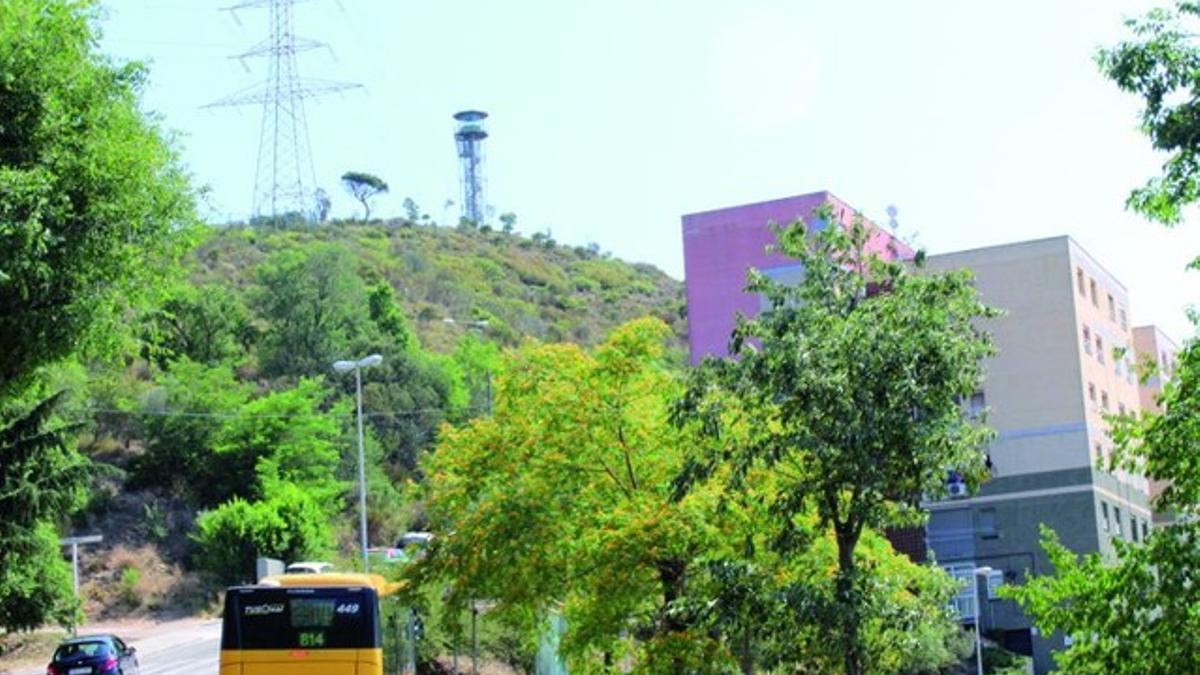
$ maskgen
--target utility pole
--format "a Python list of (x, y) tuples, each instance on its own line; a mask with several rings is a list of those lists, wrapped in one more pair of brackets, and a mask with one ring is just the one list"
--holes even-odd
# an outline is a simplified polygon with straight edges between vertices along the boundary
[(258, 84), (213, 102), (203, 107), (262, 105), (262, 116), (252, 209), (255, 218), (268, 217), (277, 224), (282, 216), (298, 214), (308, 218), (316, 209), (316, 183), (305, 113), (304, 99), (360, 87), (358, 84), (302, 78), (298, 71), (296, 53), (328, 46), (323, 43), (296, 36), (294, 28), (294, 5), (303, 0), (246, 0), (227, 9), (236, 17), (236, 9), (269, 8), (269, 34), (267, 39), (235, 57), (242, 61), (252, 57), (266, 57), (268, 62), (267, 78)]

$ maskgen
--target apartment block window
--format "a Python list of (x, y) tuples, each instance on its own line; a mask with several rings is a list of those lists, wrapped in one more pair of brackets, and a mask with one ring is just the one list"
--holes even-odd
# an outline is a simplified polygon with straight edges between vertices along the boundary
[(1097, 285), (1093, 278), (1090, 282), (1090, 293), (1092, 304), (1097, 307), (1099, 306), (1098, 300)]
[(1147, 521), (1143, 520), (1141, 522), (1141, 528), (1143, 542), (1147, 539), (1149, 535), (1149, 527)]
[(1134, 384), (1134, 369), (1132, 363), (1127, 362), (1125, 370), (1126, 370), (1126, 380), (1128, 384)]
[(981, 538), (986, 539), (997, 539), (999, 535), (996, 524), (996, 512), (994, 508), (984, 508), (977, 511), (978, 523), (978, 528)]
[(1082, 331), (1083, 346), (1085, 351), (1088, 355), (1092, 354), (1091, 334), (1090, 330), (1087, 326), (1083, 326)]
[(971, 395), (968, 406), (968, 411), (971, 418), (976, 419), (980, 418), (986, 406), (985, 396), (983, 392), (976, 392)]
[(1114, 514), (1115, 531), (1116, 537), (1123, 537), (1123, 532), (1121, 516), (1121, 510), (1115, 506), (1113, 510)]
[(1095, 403), (1097, 398), (1096, 393), (1096, 388), (1094, 384), (1089, 382), (1088, 385), (1088, 394), (1089, 400)]
[(1110, 529), (1109, 513), (1108, 506), (1106, 502), (1101, 502), (1102, 520), (1102, 528), (1104, 532), (1108, 532)]
[(1109, 396), (1107, 392), (1101, 392), (1101, 407), (1105, 410), (1109, 410)]
[(1077, 287), (1080, 294), (1086, 296), (1086, 290), (1084, 273), (1082, 268), (1076, 267), (1076, 277)]
[(987, 590), (989, 599), (998, 599), (998, 590), (1004, 583), (1004, 571), (994, 569), (987, 575)]
[(1119, 311), (1119, 322), (1120, 328), (1124, 331), (1128, 331), (1127, 320), (1127, 311), (1122, 307)]
[(1139, 542), (1138, 529), (1138, 523), (1137, 518), (1131, 515), (1130, 521), (1130, 525), (1131, 539), (1135, 542)]
[(1126, 413), (1126, 408), (1124, 404), (1122, 403), (1118, 403), (1118, 411), (1119, 415), (1124, 416)]
[(1096, 349), (1096, 358), (1100, 363), (1104, 363), (1105, 361), (1103, 342), (1103, 340), (1100, 335), (1096, 335), (1095, 339)]
[(1107, 297), (1107, 301), (1109, 320), (1116, 322), (1116, 308), (1114, 299), (1112, 295), (1108, 293)]

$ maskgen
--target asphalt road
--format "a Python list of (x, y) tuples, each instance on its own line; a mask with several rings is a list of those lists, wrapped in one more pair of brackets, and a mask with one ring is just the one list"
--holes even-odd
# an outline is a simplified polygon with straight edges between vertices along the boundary
[(161, 675), (216, 674), (219, 666), (220, 622), (212, 621), (197, 626), (153, 636), (141, 641), (130, 642), (138, 651), (141, 675)]
[[(131, 646), (136, 648), (140, 667), (141, 675), (217, 675), (219, 666), (220, 620), (182, 620), (145, 627), (104, 626), (93, 629), (81, 629), (81, 634), (92, 632), (112, 632), (122, 637)], [(10, 672), (14, 675), (45, 675), (44, 661), (41, 666), (8, 670), (0, 666), (0, 672)]]

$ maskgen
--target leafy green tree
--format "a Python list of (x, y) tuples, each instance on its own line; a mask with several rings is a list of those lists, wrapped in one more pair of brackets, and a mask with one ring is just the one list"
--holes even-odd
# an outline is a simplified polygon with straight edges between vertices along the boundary
[(31, 629), (48, 620), (71, 623), (76, 606), (53, 524), (82, 504), (82, 487), (87, 475), (88, 461), (74, 449), (72, 428), (58, 420), (55, 413), (63, 393), (47, 396), (41, 387), (32, 387), (21, 400), (0, 400), (0, 513), (5, 514), (0, 520), (0, 626), (6, 630)]
[(721, 542), (708, 516), (714, 509), (714, 495), (702, 490), (673, 500), (673, 481), (690, 446), (685, 433), (667, 422), (669, 394), (678, 387), (665, 366), (663, 342), (670, 330), (658, 320), (646, 319), (623, 325), (591, 355), (574, 345), (529, 346), (508, 357), (497, 379), (494, 412), (459, 429), (444, 428), (436, 451), (427, 457), (428, 516), (439, 537), (429, 556), (420, 563), (416, 579), (439, 588), (449, 582), (448, 605), (461, 611), (471, 597), (497, 599), (499, 620), (534, 628), (550, 609), (560, 607), (570, 627), (564, 647), (575, 670), (596, 667), (626, 648), (619, 635), (632, 625), (643, 636), (644, 657), (666, 663), (671, 672), (711, 672), (704, 659), (720, 648), (690, 626), (686, 616), (673, 611), (684, 600), (695, 557)]
[(248, 403), (253, 393), (253, 386), (238, 381), (229, 365), (209, 366), (185, 359), (171, 363), (171, 369), (156, 378), (156, 387), (146, 394), (141, 404), (141, 426), (139, 433), (146, 449), (132, 463), (130, 488), (157, 486), (165, 487), (202, 505), (215, 505), (222, 495), (213, 495), (213, 485), (223, 482), (222, 475), (226, 470), (223, 459), (214, 452), (222, 427)]
[[(778, 230), (778, 251), (802, 264), (805, 274), (799, 285), (783, 285), (756, 271), (751, 272), (747, 290), (764, 295), (769, 307), (755, 319), (740, 319), (731, 342), (732, 360), (708, 359), (696, 373), (677, 414), (685, 422), (698, 418), (718, 448), (709, 459), (691, 466), (684, 477), (695, 478), (725, 472), (735, 491), (751, 469), (767, 466), (783, 480), (771, 497), (776, 546), (782, 551), (804, 550), (810, 539), (797, 525), (799, 515), (815, 513), (820, 530), (832, 529), (837, 549), (835, 609), (829, 623), (847, 675), (857, 675), (877, 666), (867, 661), (866, 623), (870, 620), (867, 581), (857, 548), (865, 530), (920, 523), (919, 501), (925, 496), (944, 494), (946, 470), (955, 468), (978, 478), (982, 469), (982, 449), (991, 436), (987, 429), (974, 425), (958, 402), (978, 389), (982, 378), (981, 360), (992, 352), (989, 340), (975, 326), (976, 320), (996, 315), (979, 301), (969, 273), (925, 273), (918, 258), (913, 272), (867, 253), (868, 230), (860, 217), (848, 228), (830, 227), (811, 234), (803, 221)], [(752, 430), (743, 441), (721, 443), (727, 407), (736, 408), (738, 422)], [(832, 222), (828, 209), (816, 217)]]
[(223, 423), (213, 445), (213, 459), (217, 470), (204, 488), (209, 494), (206, 503), (219, 503), (234, 496), (259, 500), (269, 498), (275, 486), (286, 482), (298, 485), (330, 512), (336, 510), (336, 498), (346, 487), (335, 478), (341, 452), (349, 449), (343, 441), (343, 422), (351, 419), (348, 406), (342, 405), (327, 413), (322, 409), (327, 393), (320, 379), (301, 379), (294, 388), (271, 393), (245, 404), (238, 413)]
[(394, 289), (387, 281), (381, 281), (370, 288), (367, 300), (370, 318), (387, 339), (388, 337), (392, 343), (386, 351), (405, 351), (418, 349), (419, 343), (402, 309), (396, 301)]
[(363, 205), (364, 211), (363, 222), (370, 221), (370, 201), (378, 195), (390, 191), (387, 183), (377, 176), (367, 173), (350, 171), (343, 174), (341, 178), (343, 185), (348, 192)]
[(457, 365), (470, 397), (469, 405), (472, 412), (483, 414), (490, 412), (492, 392), (492, 378), (499, 369), (501, 362), (500, 348), (494, 343), (483, 339), (471, 333), (467, 333), (459, 341), (452, 355), (453, 361)]
[(76, 624), (78, 605), (73, 593), (70, 566), (64, 559), (56, 529), (52, 524), (42, 521), (18, 537), (6, 536), (0, 551), (0, 627), (7, 631), (34, 630), (50, 619), (64, 626)]
[(147, 350), (161, 368), (168, 368), (172, 360), (184, 358), (209, 365), (232, 359), (243, 353), (253, 344), (256, 334), (249, 311), (238, 294), (221, 285), (181, 283), (175, 285), (167, 291), (161, 305), (148, 318)]
[(258, 286), (252, 295), (257, 312), (269, 323), (260, 345), (260, 360), (264, 373), (270, 376), (304, 377), (327, 373), (335, 360), (346, 357), (351, 341), (369, 331), (366, 288), (356, 271), (353, 259), (343, 247), (330, 244), (314, 244), (303, 248), (279, 251), (257, 269)]
[(1200, 341), (1192, 339), (1178, 355), (1175, 377), (1165, 385), (1161, 400), (1162, 413), (1144, 414), (1141, 418), (1118, 421), (1114, 433), (1113, 466), (1171, 481), (1154, 505), (1155, 510), (1174, 511), (1182, 517), (1176, 524), (1156, 530), (1142, 546), (1117, 540), (1115, 561), (1093, 553), (1081, 559), (1063, 546), (1052, 531), (1043, 531), (1043, 544), (1055, 569), (1052, 574), (1031, 579), (1023, 586), (1005, 588), (1006, 594), (1023, 605), (1039, 628), (1048, 633), (1059, 630), (1073, 638), (1073, 643), (1055, 656), (1058, 667), (1067, 673), (1160, 674), (1192, 672), (1200, 645), (1200, 587), (1194, 582), (1200, 572), (1200, 523), (1194, 516), (1200, 509), (1200, 468), (1196, 450), (1200, 445)]
[[(1120, 468), (1170, 482), (1152, 506), (1157, 511), (1174, 512), (1182, 517), (1170, 527), (1158, 529), (1141, 545), (1115, 541), (1115, 560), (1093, 555), (1080, 558), (1062, 546), (1054, 532), (1043, 531), (1043, 544), (1054, 566), (1054, 572), (1004, 590), (1007, 596), (1020, 602), (1043, 632), (1061, 631), (1074, 640), (1055, 657), (1060, 670), (1067, 673), (1158, 674), (1195, 672), (1200, 626), (1200, 589), (1194, 581), (1200, 573), (1200, 470), (1196, 450), (1200, 445), (1200, 341), (1193, 336), (1178, 355), (1174, 377), (1166, 383), (1158, 403), (1162, 412), (1143, 412), (1139, 417), (1113, 419), (1114, 448), (1109, 469)], [(1169, 153), (1161, 175), (1133, 192), (1126, 205), (1154, 220), (1173, 226), (1181, 221), (1184, 208), (1200, 199), (1200, 49), (1195, 42), (1195, 21), (1200, 15), (1200, 3), (1178, 1), (1172, 9), (1159, 9), (1127, 22), (1132, 38), (1099, 52), (1098, 60), (1104, 73), (1122, 89), (1144, 98), (1143, 129), (1156, 149)], [(1191, 314), (1193, 324), (1200, 328), (1200, 315)]]
[(333, 550), (332, 531), (326, 509), (305, 489), (290, 483), (276, 484), (270, 499), (251, 503), (237, 497), (214, 510), (203, 513), (198, 519), (192, 537), (198, 548), (196, 556), (198, 565), (228, 584), (253, 580), (256, 557), (263, 556), (278, 558), (288, 562), (319, 557)]
[(192, 194), (177, 156), (152, 118), (140, 109), (137, 100), (147, 72), (138, 63), (119, 65), (100, 53), (92, 25), (97, 15), (93, 2), (49, 2), (45, 0), (12, 0), (0, 4), (0, 163), (0, 395), (9, 395), (15, 382), (32, 375), (39, 366), (59, 360), (84, 346), (110, 342), (121, 319), (117, 309), (153, 290), (162, 257), (174, 252), (173, 232), (194, 221)]
[(1155, 149), (1168, 154), (1161, 173), (1131, 193), (1126, 205), (1151, 219), (1170, 225), (1181, 222), (1184, 208), (1200, 200), (1200, 95), (1200, 47), (1195, 40), (1200, 12), (1200, 3), (1178, 0), (1172, 9), (1157, 8), (1141, 17), (1126, 20), (1132, 36), (1112, 47), (1100, 49), (1097, 61), (1103, 73), (1121, 89), (1139, 95), (1145, 104), (1141, 114), (1142, 128)]

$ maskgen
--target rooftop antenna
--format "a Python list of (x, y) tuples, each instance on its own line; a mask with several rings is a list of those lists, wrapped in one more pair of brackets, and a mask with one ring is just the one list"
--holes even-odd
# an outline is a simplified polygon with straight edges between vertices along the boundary
[(267, 219), (277, 224), (284, 215), (310, 216), (316, 209), (316, 182), (305, 112), (304, 99), (361, 87), (357, 84), (299, 77), (296, 56), (298, 52), (327, 47), (324, 43), (299, 37), (294, 32), (294, 5), (304, 0), (245, 0), (239, 4), (226, 8), (237, 21), (237, 9), (269, 8), (269, 37), (235, 58), (268, 57), (268, 74), (264, 81), (211, 103), (203, 107), (262, 105), (262, 117), (252, 207), (254, 219)]
[(482, 142), (489, 136), (483, 125), (483, 120), (489, 116), (486, 112), (475, 110), (465, 110), (452, 115), (458, 124), (454, 133), (460, 165), (462, 219), (477, 224), (483, 224), (485, 217), (485, 181), (483, 173), (483, 151)]

